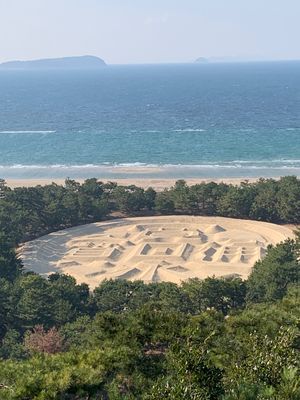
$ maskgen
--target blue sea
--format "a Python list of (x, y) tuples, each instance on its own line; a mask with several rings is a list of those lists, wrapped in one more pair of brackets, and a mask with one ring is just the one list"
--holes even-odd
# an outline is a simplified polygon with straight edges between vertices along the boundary
[(102, 178), (142, 177), (161, 178), (268, 177), (292, 174), (300, 176), (300, 62), (271, 62), (267, 63), (246, 63), (116, 66), (110, 66), (94, 71), (0, 71), (0, 178), (83, 178), (95, 176)]

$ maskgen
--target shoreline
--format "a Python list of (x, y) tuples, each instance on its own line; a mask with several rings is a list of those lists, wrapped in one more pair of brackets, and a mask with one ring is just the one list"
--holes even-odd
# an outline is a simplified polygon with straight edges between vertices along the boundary
[[(135, 185), (142, 188), (146, 189), (150, 187), (156, 190), (163, 190), (164, 188), (168, 188), (174, 185), (177, 180), (182, 178), (163, 178), (159, 179), (143, 178), (120, 178), (111, 179), (103, 178), (99, 177), (98, 180), (104, 182), (115, 182), (119, 185), (129, 186), (130, 185)], [(7, 186), (13, 189), (17, 187), (33, 187), (39, 185), (44, 186), (53, 183), (60, 185), (64, 185), (65, 179), (59, 178), (44, 178), (14, 179), (6, 179)], [(252, 178), (245, 177), (241, 178), (190, 178), (184, 179), (188, 185), (193, 185), (201, 183), (207, 183), (211, 182), (238, 185), (246, 181), (252, 183), (256, 182), (260, 178)], [(74, 178), (77, 182), (82, 183), (85, 181), (82, 178), (78, 179)], [(280, 179), (276, 177), (272, 179)]]

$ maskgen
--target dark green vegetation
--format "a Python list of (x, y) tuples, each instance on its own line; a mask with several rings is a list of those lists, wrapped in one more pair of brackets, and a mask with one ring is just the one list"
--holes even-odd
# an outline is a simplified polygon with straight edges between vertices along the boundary
[(203, 281), (191, 280), (179, 286), (171, 283), (159, 283), (145, 284), (141, 282), (107, 281), (90, 293), (86, 284), (77, 285), (72, 277), (52, 274), (47, 281), (36, 274), (24, 272), (15, 252), (15, 246), (23, 241), (58, 229), (108, 218), (118, 212), (134, 215), (156, 212), (165, 213), (191, 213), (201, 215), (219, 215), (279, 222), (300, 223), (300, 181), (293, 177), (286, 177), (279, 181), (262, 180), (255, 184), (244, 183), (241, 187), (211, 183), (187, 187), (183, 181), (178, 181), (174, 188), (157, 194), (151, 189), (145, 190), (135, 187), (121, 187), (112, 183), (102, 184), (91, 178), (82, 185), (67, 179), (65, 186), (50, 185), (45, 187), (11, 189), (0, 187), (0, 400), (39, 400), (158, 399), (243, 400), (266, 399), (275, 400), (300, 399), (300, 294), (299, 241), (288, 241), (270, 249), (264, 260), (256, 264), (248, 280), (209, 278)]

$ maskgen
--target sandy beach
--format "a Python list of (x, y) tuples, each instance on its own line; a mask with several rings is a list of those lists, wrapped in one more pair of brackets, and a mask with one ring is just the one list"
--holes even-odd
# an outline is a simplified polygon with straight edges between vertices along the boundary
[(105, 279), (119, 279), (142, 280), (146, 282), (156, 282), (167, 281), (179, 283), (190, 278), (205, 278), (209, 276), (237, 276), (246, 279), (256, 261), (263, 258), (269, 244), (275, 244), (293, 236), (292, 230), (283, 226), (262, 222), (215, 217), (168, 216), (154, 217), (130, 218), (85, 225), (53, 233), (23, 245), (20, 252), (25, 268), (45, 276), (57, 272), (74, 276), (79, 283), (86, 282), (92, 289)]
[[(134, 185), (145, 188), (152, 187), (156, 190), (162, 190), (166, 188), (170, 187), (174, 185), (177, 179), (155, 179), (145, 178), (139, 179), (135, 178), (117, 179), (103, 179), (102, 180), (100, 176), (99, 180), (105, 182), (111, 181), (116, 182), (120, 185)], [(65, 181), (64, 179), (50, 178), (48, 179), (7, 179), (7, 183), (9, 187), (13, 188), (20, 187), (31, 187), (39, 185), (43, 186), (49, 184), (53, 182), (60, 185), (63, 185)], [(229, 184), (238, 185), (242, 182), (246, 180), (250, 182), (254, 182), (257, 181), (257, 178), (234, 178), (222, 179), (208, 178), (204, 179), (200, 178), (198, 179), (194, 178), (192, 179), (185, 179), (188, 184), (191, 185), (197, 184), (203, 182), (214, 182), (219, 183), (223, 182)], [(74, 179), (79, 182), (83, 184), (84, 179)]]

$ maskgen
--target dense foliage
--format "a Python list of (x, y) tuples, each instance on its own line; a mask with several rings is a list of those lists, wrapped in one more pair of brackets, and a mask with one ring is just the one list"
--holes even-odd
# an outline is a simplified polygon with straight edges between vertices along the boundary
[(73, 180), (67, 179), (64, 186), (55, 184), (25, 188), (17, 188), (13, 190), (3, 186), (0, 193), (0, 242), (3, 234), (7, 244), (18, 243), (57, 230), (81, 224), (97, 221), (119, 213), (118, 215), (136, 215), (140, 213), (156, 213), (165, 214), (180, 213), (197, 215), (220, 216), (251, 219), (279, 223), (289, 223), (296, 224), (300, 223), (300, 180), (292, 176), (287, 176), (279, 180), (267, 179), (261, 179), (257, 182), (253, 183), (244, 182), (239, 186), (221, 183), (202, 183), (190, 186), (180, 179), (172, 188), (156, 193), (152, 188), (144, 189), (134, 186), (120, 186), (114, 183), (102, 183), (93, 178), (86, 180), (82, 185)]
[(172, 189), (159, 193), (134, 187), (121, 187), (112, 183), (102, 184), (91, 178), (81, 185), (68, 179), (65, 186), (49, 185), (44, 187), (9, 189), (2, 186), (0, 204), (0, 400), (96, 400), (100, 399), (241, 400), (268, 399), (273, 400), (300, 399), (300, 293), (299, 240), (290, 240), (269, 249), (266, 257), (255, 265), (247, 282), (238, 278), (191, 280), (179, 286), (171, 283), (150, 283), (123, 281), (105, 281), (91, 293), (85, 284), (79, 284), (70, 276), (54, 274), (46, 280), (33, 273), (25, 273), (15, 251), (15, 246), (23, 241), (54, 230), (119, 215), (156, 212), (165, 213), (177, 212), (204, 215), (222, 215), (278, 222), (300, 223), (300, 183), (295, 177), (286, 177), (279, 181), (262, 180), (254, 184), (246, 183), (239, 187), (210, 183), (189, 187), (181, 180)]

